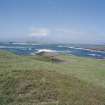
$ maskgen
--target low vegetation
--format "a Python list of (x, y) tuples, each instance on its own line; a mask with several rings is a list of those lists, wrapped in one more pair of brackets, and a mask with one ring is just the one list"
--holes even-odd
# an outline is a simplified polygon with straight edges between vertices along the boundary
[(66, 62), (69, 62), (67, 63), (56, 63), (51, 61), (51, 59), (41, 56), (38, 55), (34, 56), (19, 56), (8, 52), (2, 51), (0, 51), (0, 105), (105, 105), (105, 60), (99, 60), (88, 58), (77, 57), (73, 56), (59, 55), (60, 59), (62, 59)]

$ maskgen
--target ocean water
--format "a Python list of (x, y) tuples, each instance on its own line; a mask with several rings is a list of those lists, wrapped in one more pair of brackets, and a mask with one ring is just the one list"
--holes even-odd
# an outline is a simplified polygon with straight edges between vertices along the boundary
[(19, 55), (30, 55), (35, 54), (39, 51), (44, 50), (56, 52), (70, 55), (72, 54), (73, 55), (85, 57), (90, 57), (100, 59), (105, 59), (105, 52), (103, 51), (94, 51), (84, 48), (86, 47), (81, 45), (77, 46), (79, 45), (67, 44), (36, 44), (20, 43), (0, 43), (0, 49), (9, 51)]

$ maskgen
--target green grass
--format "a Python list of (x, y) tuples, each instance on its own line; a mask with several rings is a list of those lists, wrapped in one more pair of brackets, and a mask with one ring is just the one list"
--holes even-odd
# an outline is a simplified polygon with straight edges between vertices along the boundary
[(0, 105), (105, 105), (105, 60), (99, 60), (88, 58), (76, 57), (74, 56), (60, 55), (60, 58), (66, 60), (64, 61), (69, 63), (53, 63), (48, 59), (38, 56), (19, 56), (8, 52), (0, 51)]

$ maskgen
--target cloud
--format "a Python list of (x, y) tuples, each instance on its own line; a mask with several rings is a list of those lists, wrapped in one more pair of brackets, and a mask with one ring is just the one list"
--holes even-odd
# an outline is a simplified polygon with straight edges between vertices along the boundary
[[(57, 40), (61, 42), (65, 42), (78, 43), (96, 43), (96, 41), (99, 42), (97, 41), (102, 40), (102, 35), (95, 30), (88, 30), (78, 29), (74, 29), (70, 28), (72, 29), (68, 28), (56, 28), (55, 31), (56, 36), (55, 40), (57, 41)], [(54, 37), (54, 34), (53, 35)]]
[(37, 36), (42, 37), (49, 35), (50, 31), (49, 29), (45, 28), (33, 28), (32, 27), (31, 32), (29, 35), (32, 37), (39, 37)]
[(85, 34), (79, 30), (67, 29), (56, 29), (56, 31), (64, 34), (65, 35), (77, 35), (75, 36), (83, 34)]
[(101, 34), (94, 30), (84, 30), (80, 29), (64, 28), (51, 28), (53, 29), (45, 28), (32, 28), (30, 34), (30, 35), (33, 39), (34, 36), (37, 40), (37, 38), (40, 38), (38, 39), (43, 38), (43, 40), (51, 42), (51, 41), (56, 42), (65, 42), (80, 43), (95, 43), (97, 40), (97, 42), (103, 39), (105, 39), (105, 37), (102, 37), (105, 35), (99, 35)]

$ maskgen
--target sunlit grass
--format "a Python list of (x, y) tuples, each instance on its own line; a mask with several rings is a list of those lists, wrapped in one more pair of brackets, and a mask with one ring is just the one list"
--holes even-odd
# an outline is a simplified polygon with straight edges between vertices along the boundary
[(72, 56), (60, 55), (60, 57), (67, 63), (55, 63), (50, 61), (50, 59), (42, 58), (39, 57), (41, 56), (18, 56), (14, 54), (8, 52), (0, 51), (0, 105), (52, 105), (105, 105), (105, 76), (105, 61), (103, 60), (98, 60), (89, 58), (85, 58)]

